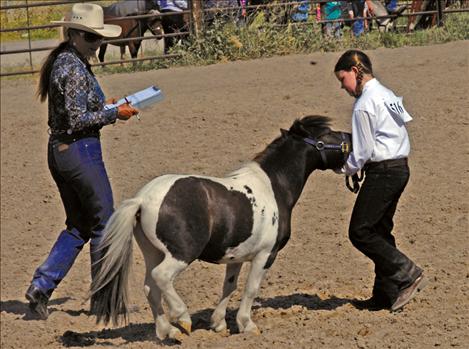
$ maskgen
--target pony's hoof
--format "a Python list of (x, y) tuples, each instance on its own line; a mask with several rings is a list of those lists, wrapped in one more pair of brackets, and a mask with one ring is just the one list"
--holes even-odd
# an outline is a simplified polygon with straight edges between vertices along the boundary
[(230, 332), (226, 327), (225, 329), (220, 331), (221, 332), (216, 332), (222, 337), (228, 337), (230, 336)]
[(217, 324), (212, 324), (211, 326), (212, 330), (213, 330), (218, 333), (226, 330), (227, 328), (227, 326), (226, 321), (223, 321)]
[(184, 336), (180, 330), (175, 328), (173, 329), (175, 330), (171, 330), (168, 337), (171, 339), (175, 340), (179, 342), (182, 342), (184, 338)]
[(184, 336), (180, 330), (179, 332), (174, 335), (174, 337), (170, 337), (171, 339), (175, 339), (174, 340), (182, 343), (183, 339), (184, 341)]
[(192, 333), (191, 332), (191, 330), (192, 324), (189, 322), (180, 320), (179, 322), (178, 320), (178, 325), (188, 334)]
[(257, 326), (252, 322), (246, 326), (243, 331), (244, 333), (248, 333), (254, 335), (260, 335), (261, 333)]
[(156, 335), (157, 337), (160, 341), (164, 341), (167, 339), (175, 340), (178, 341), (182, 341), (183, 337), (183, 335), (181, 331), (177, 328), (173, 326), (169, 327), (171, 328), (165, 328), (164, 330), (156, 331)]

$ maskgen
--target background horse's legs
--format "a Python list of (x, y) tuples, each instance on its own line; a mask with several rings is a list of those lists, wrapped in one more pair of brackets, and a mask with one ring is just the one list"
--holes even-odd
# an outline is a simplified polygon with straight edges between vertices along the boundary
[[(138, 56), (138, 51), (140, 48), (141, 44), (141, 40), (134, 40), (129, 42), (129, 51), (132, 59), (136, 59)], [(137, 63), (138, 62), (133, 62), (133, 65), (136, 65)]]
[[(120, 53), (121, 57), (120, 55), (121, 60), (124, 60), (125, 51), (125, 47), (127, 46), (123, 45), (120, 45)], [(129, 48), (130, 46), (130, 41), (129, 43)]]
[(98, 56), (99, 60), (101, 63), (104, 62), (104, 58), (107, 47), (107, 44), (102, 44), (100, 47)]
[[(164, 34), (175, 34), (188, 29), (189, 20), (185, 20), (185, 14), (178, 14), (176, 13), (169, 16), (162, 17), (162, 22), (163, 30)], [(164, 36), (164, 52), (165, 54), (169, 53), (170, 49), (176, 45), (179, 41), (184, 38), (180, 36), (174, 36), (170, 37)], [(165, 13), (169, 11), (161, 11)]]
[(211, 317), (211, 328), (217, 332), (224, 331), (227, 327), (225, 318), (226, 314), (226, 309), (229, 302), (230, 297), (236, 289), (237, 285), (238, 276), (242, 266), (242, 263), (236, 263), (232, 264), (226, 264), (226, 272), (224, 281), (223, 290), (222, 296), (220, 301), (213, 313)]
[[(168, 306), (169, 315), (171, 320), (177, 322), (187, 333), (191, 332), (192, 321), (188, 312), (187, 307), (176, 291), (173, 284), (174, 279), (189, 265), (184, 262), (176, 259), (169, 255), (166, 255), (163, 261), (156, 267), (152, 270), (151, 274), (156, 284), (160, 289)], [(168, 336), (171, 338), (179, 337), (181, 333), (176, 327), (173, 326)]]
[(236, 318), (237, 324), (240, 332), (249, 332), (257, 334), (261, 334), (255, 324), (251, 319), (251, 310), (254, 299), (258, 293), (260, 285), (265, 275), (266, 271), (264, 267), (270, 254), (270, 250), (269, 252), (261, 252), (253, 259), (242, 299)]

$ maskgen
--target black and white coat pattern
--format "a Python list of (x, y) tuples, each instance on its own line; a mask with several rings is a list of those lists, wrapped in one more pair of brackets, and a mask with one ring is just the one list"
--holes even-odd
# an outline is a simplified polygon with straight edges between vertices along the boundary
[[(308, 176), (313, 170), (326, 168), (323, 160), (327, 155), (327, 168), (337, 168), (341, 166), (345, 158), (342, 151), (328, 150), (322, 157), (316, 148), (304, 141), (306, 137), (328, 143), (339, 144), (344, 141), (344, 133), (331, 131), (328, 127), (328, 119), (324, 117), (305, 117), (295, 123), (252, 161), (223, 178), (189, 175), (166, 175), (156, 178), (144, 186), (133, 199), (126, 200), (115, 212), (107, 224), (102, 244), (105, 253), (91, 287), (91, 308), (100, 320), (117, 322), (119, 314), (127, 315), (127, 280), (132, 248), (132, 235), (135, 237), (144, 257), (146, 266), (145, 289), (155, 320), (157, 337), (161, 339), (170, 338), (181, 339), (181, 331), (170, 322), (178, 323), (188, 334), (191, 330), (191, 319), (186, 306), (173, 286), (174, 278), (196, 259), (214, 263), (226, 264), (226, 272), (221, 300), (211, 316), (211, 327), (216, 331), (226, 330), (225, 314), (230, 296), (236, 289), (238, 275), (244, 261), (252, 263), (236, 319), (240, 332), (259, 332), (251, 317), (251, 308), (265, 274), (274, 261), (279, 250), (284, 247), (290, 236), (290, 226), (291, 212), (300, 195)], [(169, 319), (165, 315), (162, 305), (162, 296), (168, 305)]]

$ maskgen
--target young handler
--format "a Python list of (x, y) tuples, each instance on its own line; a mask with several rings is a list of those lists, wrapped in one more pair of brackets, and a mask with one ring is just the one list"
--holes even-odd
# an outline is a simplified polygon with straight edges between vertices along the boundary
[(407, 159), (410, 149), (409, 139), (405, 124), (412, 119), (402, 104), (402, 99), (385, 87), (373, 76), (372, 65), (368, 56), (359, 50), (349, 50), (342, 55), (336, 65), (334, 71), (343, 88), (356, 99), (353, 110), (352, 122), (353, 149), (342, 171), (347, 175), (353, 175), (361, 170), (365, 171), (366, 177), (354, 205), (349, 228), (349, 238), (354, 246), (373, 261), (375, 265), (375, 279), (372, 297), (367, 300), (354, 302), (357, 307), (372, 310), (385, 309), (398, 310), (405, 306), (426, 283), (422, 270), (396, 247), (395, 239), (392, 233), (393, 219), (399, 199), (409, 179), (409, 169)]

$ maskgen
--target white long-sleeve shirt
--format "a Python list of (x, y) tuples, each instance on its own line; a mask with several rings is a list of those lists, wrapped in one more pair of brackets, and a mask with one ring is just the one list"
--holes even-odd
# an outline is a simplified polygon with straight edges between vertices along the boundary
[(405, 109), (402, 102), (402, 97), (397, 97), (392, 91), (380, 84), (380, 82), (375, 78), (365, 83), (361, 96), (355, 101), (352, 117), (352, 135), (353, 151), (349, 156), (344, 167), (344, 171), (346, 175), (352, 175), (358, 172), (368, 162), (377, 162), (385, 160), (403, 158), (408, 157), (410, 150), (410, 143), (405, 123), (413, 119)]

